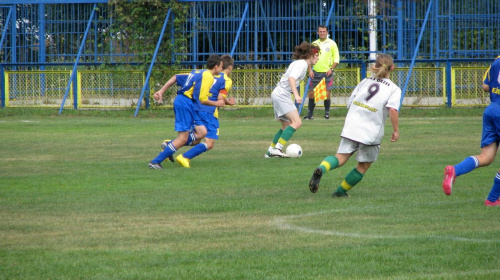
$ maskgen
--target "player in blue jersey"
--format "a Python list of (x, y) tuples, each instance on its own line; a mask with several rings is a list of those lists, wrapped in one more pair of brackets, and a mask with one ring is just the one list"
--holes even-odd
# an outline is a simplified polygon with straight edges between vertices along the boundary
[[(147, 165), (152, 169), (162, 169), (161, 163), (167, 158), (171, 156), (181, 147), (190, 141), (194, 141), (202, 138), (206, 135), (207, 131), (201, 120), (196, 117), (195, 110), (200, 104), (211, 106), (224, 107), (224, 100), (213, 101), (208, 99), (210, 89), (214, 82), (214, 75), (218, 75), (222, 69), (222, 59), (217, 55), (211, 55), (207, 61), (207, 69), (203, 70), (193, 70), (187, 77), (183, 85), (178, 92), (173, 104), (175, 116), (175, 129), (178, 133), (177, 138), (170, 142), (162, 152)], [(155, 101), (161, 101), (162, 97), (164, 91), (161, 90), (154, 95)], [(194, 123), (195, 128), (194, 132), (191, 131)], [(164, 87), (171, 82), (172, 78)]]
[[(218, 107), (202, 105), (201, 103), (195, 110), (196, 112), (197, 118), (201, 120), (207, 130), (204, 143), (199, 143), (199, 139), (195, 146), (183, 154), (176, 157), (177, 162), (184, 167), (189, 168), (191, 159), (213, 148), (216, 140), (219, 138), (219, 130)], [(229, 75), (232, 72), (234, 61), (228, 54), (221, 57), (223, 64), (221, 73), (214, 76), (215, 81), (210, 89), (210, 93), (207, 99), (214, 101), (223, 100), (226, 105), (234, 105), (235, 101), (234, 98), (227, 98), (228, 92), (232, 86), (232, 81)]]
[[(500, 140), (500, 56), (498, 56), (484, 75), (482, 89), (490, 94), (491, 104), (487, 106), (483, 114), (483, 126), (481, 144), (481, 150), (480, 155), (476, 155), (468, 157), (458, 164), (453, 166), (446, 166), (444, 172), (444, 177), (442, 185), (444, 191), (446, 195), (450, 195), (452, 191), (452, 186), (456, 177), (468, 173), (477, 168), (490, 165), (494, 161), (498, 148)], [(494, 179), (493, 185), (487, 198), (484, 204), (487, 206), (500, 206), (500, 169)]]

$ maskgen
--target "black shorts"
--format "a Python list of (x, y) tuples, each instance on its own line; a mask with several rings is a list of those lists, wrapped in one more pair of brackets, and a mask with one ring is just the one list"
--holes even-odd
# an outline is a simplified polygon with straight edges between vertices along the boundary
[(326, 88), (329, 92), (333, 87), (333, 73), (329, 76), (327, 78), (326, 73), (322, 72), (317, 72), (313, 70), (314, 76), (315, 77), (310, 80), (309, 89), (309, 90), (313, 90), (322, 79), (325, 78), (326, 86)]

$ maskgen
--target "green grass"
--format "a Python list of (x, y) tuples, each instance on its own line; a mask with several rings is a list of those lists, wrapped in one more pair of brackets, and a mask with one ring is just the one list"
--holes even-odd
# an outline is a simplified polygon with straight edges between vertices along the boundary
[(500, 277), (499, 209), (482, 206), (497, 171), (498, 162), (458, 178), (451, 196), (444, 196), (441, 187), (443, 166), (457, 163), (467, 156), (479, 153), (482, 108), (456, 109), (403, 109), (400, 122), (400, 140), (394, 144), (384, 139), (378, 160), (346, 199), (332, 199), (331, 193), (355, 164), (354, 159), (323, 177), (318, 193), (311, 195), (307, 185), (313, 170), (325, 156), (335, 154), (346, 109), (335, 109), (328, 121), (320, 119), (305, 122), (289, 142), (301, 144), (305, 155), (298, 159), (264, 159), (263, 155), (279, 126), (273, 119), (271, 108), (230, 110), (221, 112), (221, 135), (213, 150), (191, 161), (190, 170), (166, 161), (164, 170), (149, 170), (146, 163), (158, 154), (161, 140), (175, 136), (171, 109), (142, 111), (134, 119), (133, 110), (115, 111), (81, 111), (65, 110), (60, 117), (55, 109), (27, 109), (7, 108), (0, 111), (0, 279), (496, 279)]

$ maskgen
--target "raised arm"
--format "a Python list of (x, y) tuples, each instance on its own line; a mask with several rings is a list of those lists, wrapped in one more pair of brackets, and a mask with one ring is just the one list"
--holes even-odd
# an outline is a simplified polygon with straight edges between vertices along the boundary
[(164, 86), (153, 95), (154, 100), (161, 104), (163, 96), (163, 95), (168, 89), (170, 87), (175, 84), (177, 80), (176, 75), (174, 75), (166, 82)]

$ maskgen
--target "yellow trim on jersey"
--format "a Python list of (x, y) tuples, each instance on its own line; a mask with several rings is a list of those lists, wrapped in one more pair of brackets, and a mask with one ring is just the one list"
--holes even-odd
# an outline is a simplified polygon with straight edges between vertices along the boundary
[(193, 84), (191, 88), (183, 93), (184, 95), (192, 99), (194, 89), (196, 85), (196, 82), (193, 82)]
[(371, 107), (365, 104), (361, 103), (357, 101), (354, 101), (353, 104), (358, 106), (361, 107), (362, 107), (370, 111), (374, 112), (378, 111), (378, 109)]
[(225, 76), (224, 74), (225, 82), (225, 88), (228, 93), (229, 91), (232, 87), (232, 85), (233, 83), (231, 78), (226, 74)]
[(209, 97), (210, 93), (209, 91), (214, 82), (214, 76), (207, 70), (202, 73), (202, 82), (200, 90), (199, 99), (201, 101), (207, 101)]

